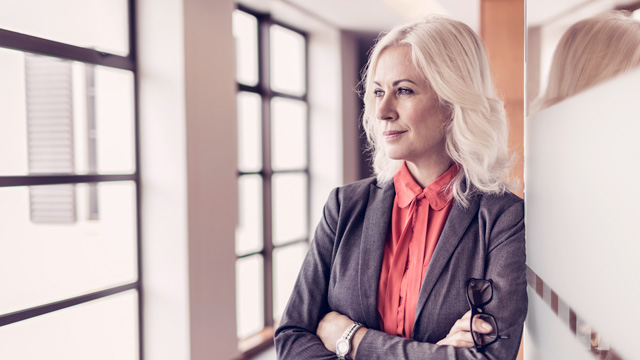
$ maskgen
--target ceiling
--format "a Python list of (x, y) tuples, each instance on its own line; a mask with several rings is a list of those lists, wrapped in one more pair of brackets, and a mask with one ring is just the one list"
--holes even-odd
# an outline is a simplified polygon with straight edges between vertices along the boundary
[(417, 18), (434, 13), (448, 16), (463, 21), (477, 30), (479, 19), (479, 1), (459, 0), (448, 0), (441, 2), (433, 0), (325, 0), (321, 1), (313, 0), (285, 0), (289, 3), (310, 12), (343, 29), (358, 31), (378, 31), (389, 28), (405, 20)]
[(479, 27), (479, 18), (480, 0), (473, 1), (465, 0), (359, 0), (240, 0), (243, 4), (248, 5), (257, 10), (267, 11), (276, 3), (285, 3), (313, 16), (324, 22), (344, 30), (367, 32), (378, 32), (391, 27), (405, 20), (416, 18), (432, 13), (442, 14), (464, 22), (477, 31)]
[[(405, 20), (421, 17), (430, 13), (442, 14), (465, 23), (478, 32), (480, 19), (480, 0), (237, 0), (259, 11), (269, 12), (276, 5), (287, 5), (311, 15), (322, 22), (344, 30), (375, 33), (393, 26)], [(638, 0), (521, 0), (526, 1), (527, 9), (527, 26), (543, 25), (556, 22), (574, 22), (578, 19), (591, 16), (610, 9), (638, 2)]]

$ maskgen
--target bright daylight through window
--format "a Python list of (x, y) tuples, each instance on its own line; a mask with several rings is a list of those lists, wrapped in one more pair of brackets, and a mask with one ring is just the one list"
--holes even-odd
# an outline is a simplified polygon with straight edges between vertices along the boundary
[(26, 0), (13, 2), (0, 13), (0, 103), (3, 119), (0, 129), (0, 286), (4, 290), (0, 302), (0, 359), (13, 359), (132, 360), (141, 358), (139, 251), (139, 181), (137, 157), (135, 56), (133, 0)]
[[(243, 8), (235, 11), (233, 18), (233, 28), (236, 45), (236, 76), (238, 83), (237, 107), (238, 113), (238, 163), (239, 223), (236, 233), (236, 269), (237, 335), (240, 340), (259, 337), (269, 341), (284, 309), (308, 246), (309, 235), (309, 130), (307, 92), (307, 42), (305, 34), (273, 20), (266, 14), (260, 14)], [(252, 346), (240, 341), (241, 350), (250, 352)]]

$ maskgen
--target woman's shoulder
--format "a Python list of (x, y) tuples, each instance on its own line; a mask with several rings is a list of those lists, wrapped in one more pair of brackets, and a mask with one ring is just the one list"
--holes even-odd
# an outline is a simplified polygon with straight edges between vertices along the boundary
[(380, 188), (384, 186), (384, 184), (379, 184), (375, 176), (367, 178), (348, 183), (338, 187), (339, 191), (350, 192), (369, 191), (369, 188), (373, 185)]
[(359, 180), (334, 188), (329, 198), (335, 198), (339, 203), (349, 205), (361, 205), (366, 204), (371, 194), (371, 190), (384, 194), (388, 194), (389, 191), (394, 191), (393, 183), (379, 183), (375, 176)]
[(519, 221), (524, 218), (524, 200), (518, 196), (509, 191), (505, 191), (504, 193), (498, 194), (490, 194), (484, 193), (478, 194), (479, 200), (479, 206), (478, 208), (479, 212), (484, 213), (487, 217), (496, 219), (505, 217), (510, 218), (514, 221)]
[(385, 191), (394, 190), (393, 181), (385, 182), (381, 182), (374, 176), (355, 181), (341, 186), (337, 188), (338, 191), (349, 195), (360, 195), (364, 193), (369, 193), (372, 189)]
[(497, 194), (495, 193), (480, 193), (480, 200), (481, 204), (493, 206), (503, 206), (510, 207), (516, 205), (524, 206), (524, 200), (510, 191), (507, 190), (502, 193)]

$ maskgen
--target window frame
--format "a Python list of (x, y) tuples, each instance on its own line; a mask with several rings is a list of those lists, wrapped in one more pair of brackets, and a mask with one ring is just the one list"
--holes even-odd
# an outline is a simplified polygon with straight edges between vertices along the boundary
[(136, 48), (136, 7), (135, 0), (127, 0), (128, 14), (128, 28), (129, 52), (126, 56), (122, 56), (50, 40), (0, 28), (0, 47), (19, 51), (118, 69), (130, 71), (133, 75), (134, 133), (135, 171), (131, 173), (105, 174), (21, 175), (0, 176), (0, 188), (45, 185), (70, 184), (94, 184), (108, 182), (116, 182), (129, 181), (135, 183), (137, 272), (137, 281), (86, 294), (57, 301), (5, 314), (0, 314), (0, 327), (36, 317), (134, 289), (137, 293), (138, 351), (140, 360), (144, 359), (143, 323), (143, 284), (141, 230), (140, 150), (139, 137), (139, 80), (137, 71)]
[[(310, 240), (311, 171), (310, 138), (310, 109), (308, 97), (309, 83), (309, 37), (306, 32), (274, 19), (267, 13), (258, 12), (238, 3), (236, 9), (255, 17), (257, 22), (258, 68), (258, 80), (255, 86), (243, 84), (236, 80), (237, 88), (237, 94), (244, 92), (260, 95), (261, 101), (261, 145), (262, 163), (259, 171), (238, 171), (237, 176), (238, 181), (244, 175), (258, 175), (262, 181), (262, 198), (263, 242), (261, 250), (236, 255), (236, 260), (258, 255), (263, 257), (263, 279), (264, 291), (263, 295), (264, 327), (256, 334), (244, 339), (239, 339), (239, 348), (245, 357), (250, 357), (273, 345), (273, 337), (276, 325), (274, 317), (274, 298), (273, 255), (274, 250), (302, 243), (308, 244)], [(271, 163), (272, 150), (271, 141), (271, 100), (277, 97), (304, 102), (306, 106), (305, 118), (306, 122), (305, 144), (306, 148), (306, 166), (298, 169), (274, 170)], [(305, 237), (284, 242), (277, 245), (273, 245), (273, 216), (272, 179), (275, 174), (306, 174), (306, 212), (305, 217), (307, 228), (307, 232)], [(305, 61), (304, 65), (305, 79), (304, 93), (299, 96), (272, 90), (270, 80), (270, 28), (273, 24), (302, 35), (305, 42), (304, 49)]]

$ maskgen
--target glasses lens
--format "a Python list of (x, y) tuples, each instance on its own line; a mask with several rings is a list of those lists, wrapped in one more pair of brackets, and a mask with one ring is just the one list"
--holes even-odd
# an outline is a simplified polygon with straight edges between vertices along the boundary
[[(489, 314), (475, 314), (472, 324), (473, 328), (471, 332), (476, 344), (479, 346), (489, 345), (497, 340), (497, 326), (495, 318)], [(483, 329), (477, 326), (481, 324), (482, 321), (490, 325), (492, 330), (488, 333), (480, 332), (474, 331), (478, 329)]]
[(480, 307), (486, 304), (491, 300), (492, 296), (492, 287), (491, 283), (487, 280), (473, 279), (469, 281), (467, 290), (470, 300), (474, 306)]

